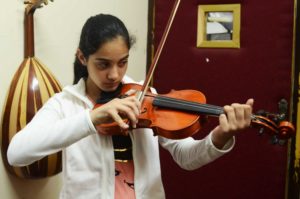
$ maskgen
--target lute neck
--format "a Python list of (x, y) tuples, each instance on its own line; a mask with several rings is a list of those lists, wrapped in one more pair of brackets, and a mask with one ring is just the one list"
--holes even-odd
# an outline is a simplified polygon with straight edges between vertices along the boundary
[(34, 54), (34, 18), (33, 20), (34, 11), (28, 12), (27, 13), (25, 9), (24, 29), (24, 33), (25, 41), (24, 47), (25, 49), (24, 54), (24, 58), (33, 57), (34, 57), (35, 52)]

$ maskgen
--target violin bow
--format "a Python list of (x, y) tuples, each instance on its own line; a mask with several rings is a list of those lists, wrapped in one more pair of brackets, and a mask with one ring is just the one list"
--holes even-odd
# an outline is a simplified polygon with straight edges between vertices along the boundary
[(167, 25), (164, 31), (156, 52), (150, 67), (143, 85), (141, 91), (137, 93), (137, 99), (141, 102), (142, 102), (147, 91), (149, 87), (150, 82), (152, 78), (160, 56), (163, 48), (165, 44), (167, 37), (170, 31), (171, 26), (173, 22), (179, 6), (180, 2), (180, 0), (176, 0), (176, 1), (171, 12)]

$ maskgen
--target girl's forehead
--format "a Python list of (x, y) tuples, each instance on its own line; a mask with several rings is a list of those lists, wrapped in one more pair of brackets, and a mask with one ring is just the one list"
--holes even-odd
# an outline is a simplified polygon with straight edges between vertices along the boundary
[(102, 45), (99, 48), (96, 52), (95, 54), (99, 55), (103, 55), (120, 54), (128, 54), (129, 49), (126, 43), (122, 37), (117, 37), (116, 39), (110, 40), (106, 42)]

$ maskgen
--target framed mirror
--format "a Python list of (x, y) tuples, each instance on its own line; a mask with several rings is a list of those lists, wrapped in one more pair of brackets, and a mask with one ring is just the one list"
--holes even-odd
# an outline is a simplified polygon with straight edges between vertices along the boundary
[(202, 48), (240, 48), (240, 4), (218, 4), (214, 5), (198, 5), (198, 15), (197, 38), (197, 47)]

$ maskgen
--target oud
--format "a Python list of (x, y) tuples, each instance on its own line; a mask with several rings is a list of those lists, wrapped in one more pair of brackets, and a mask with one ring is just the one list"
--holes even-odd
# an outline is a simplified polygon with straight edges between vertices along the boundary
[(33, 16), (36, 9), (41, 8), (43, 4), (45, 5), (49, 4), (47, 0), (30, 0), (24, 2), (26, 5), (25, 11), (24, 28), (25, 46), (24, 59), (15, 74), (10, 85), (3, 110), (2, 125), (2, 147), (1, 149), (5, 167), (10, 173), (21, 178), (29, 178), (33, 179), (46, 177), (54, 175), (61, 171), (61, 152), (48, 156), (27, 166), (21, 167), (13, 167), (8, 164), (6, 152), (11, 139), (14, 135), (28, 124), (36, 113), (49, 98), (54, 94), (61, 91), (61, 86), (45, 65), (40, 62), (35, 56), (34, 49), (34, 21)]

